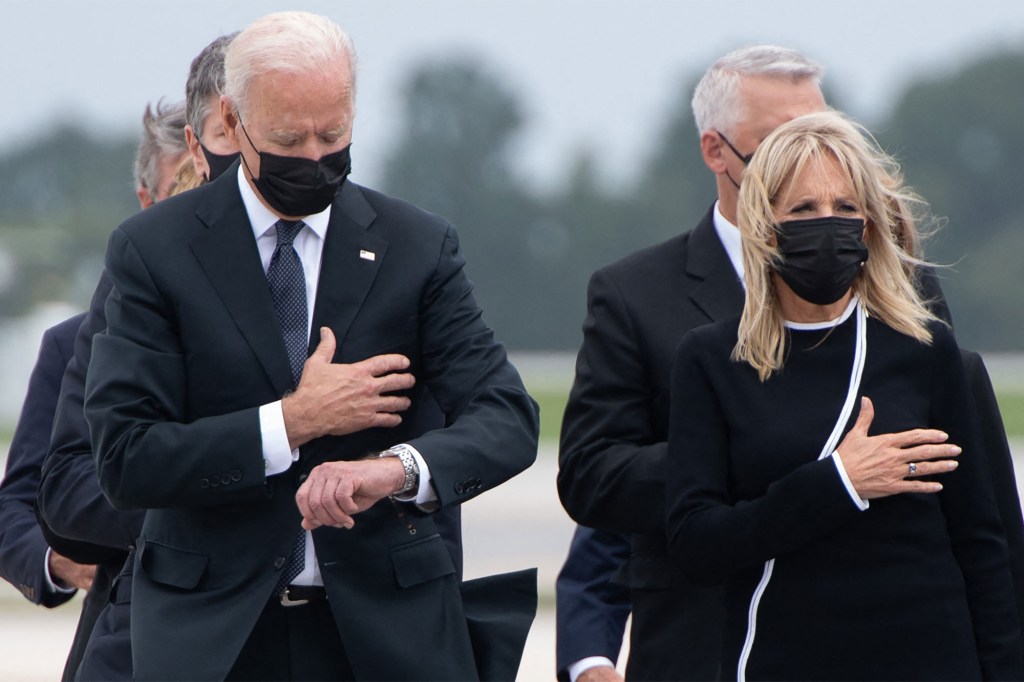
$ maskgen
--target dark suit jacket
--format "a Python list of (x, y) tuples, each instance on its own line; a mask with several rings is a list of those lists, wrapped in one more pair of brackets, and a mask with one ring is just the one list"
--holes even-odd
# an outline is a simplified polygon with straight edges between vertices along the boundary
[[(161, 202), (123, 224), (111, 235), (106, 265), (115, 287), (106, 305), (108, 331), (96, 337), (87, 383), (86, 416), (92, 431), (101, 487), (116, 507), (147, 509), (135, 564), (132, 609), (132, 640), (136, 678), (216, 679), (225, 676), (272, 591), (301, 520), (293, 498), (303, 476), (321, 461), (360, 458), (398, 442), (411, 442), (427, 461), (441, 508), (466, 501), (526, 468), (536, 456), (537, 408), (481, 318), (451, 225), (408, 204), (347, 183), (333, 204), (314, 309), (310, 348), (317, 346), (320, 326), (331, 326), (339, 342), (335, 362), (351, 362), (387, 351), (407, 354), (418, 381), (402, 426), (314, 440), (302, 447), (300, 461), (282, 475), (264, 476), (258, 406), (277, 400), (291, 387), (290, 368), (252, 232), (233, 175)], [(430, 515), (399, 517), (388, 500), (360, 514), (353, 530), (321, 528), (313, 532), (320, 567), (347, 656), (358, 678), (426, 679), (476, 676), (453, 564)], [(427, 388), (448, 419), (448, 427), (419, 434), (414, 427)]]
[[(567, 510), (579, 522), (623, 532), (634, 531), (632, 556), (616, 578), (611, 563), (594, 559), (593, 538), (576, 537), (565, 567), (573, 566), (576, 593), (588, 592), (606, 599), (603, 607), (593, 598), (559, 622), (559, 669), (587, 655), (606, 655), (599, 645), (621, 631), (621, 593), (614, 588), (617, 582), (632, 588), (634, 606), (628, 679), (702, 679), (716, 676), (720, 607), (713, 595), (698, 591), (671, 575), (664, 548), (661, 470), (665, 450), (668, 376), (675, 344), (688, 328), (739, 313), (742, 307), (742, 289), (713, 228), (710, 212), (693, 231), (628, 257), (596, 273), (591, 281), (584, 341), (577, 363), (577, 376), (564, 419), (560, 458), (559, 490)], [(1024, 587), (1024, 533), (1010, 455), (994, 395), (979, 357), (967, 362), (974, 400), (978, 406), (1011, 553), (1015, 583)], [(935, 314), (949, 322), (950, 314), (934, 271), (923, 269), (919, 286)], [(563, 658), (562, 640), (580, 630), (588, 636), (570, 639), (577, 646)], [(605, 535), (600, 543), (614, 553), (614, 535)], [(1024, 598), (1024, 589), (1017, 589), (1018, 603)]]
[[(79, 563), (93, 563), (92, 559), (78, 555), (77, 547), (52, 536), (37, 515), (36, 492), (56, 410), (61, 379), (72, 355), (73, 342), (85, 314), (79, 314), (49, 329), (44, 333), (37, 362), (31, 374), (28, 391), (9, 452), (6, 475), (0, 486), (0, 572), (33, 602), (52, 607), (66, 602), (72, 594), (51, 592), (45, 585), (44, 566), (48, 546)], [(82, 605), (82, 610), (63, 673), (63, 679), (70, 679), (80, 664), (95, 621), (104, 604), (112, 575), (100, 566)]]
[(96, 578), (83, 610), (65, 677), (83, 680), (132, 680), (130, 637), (127, 624), (130, 595), (130, 577), (121, 580), (116, 599), (112, 589), (126, 562), (130, 548), (141, 529), (143, 513), (137, 510), (126, 512), (113, 509), (100, 490), (91, 451), (89, 434), (83, 411), (85, 378), (94, 334), (105, 327), (103, 305), (111, 287), (110, 279), (103, 273), (85, 318), (73, 339), (74, 353), (64, 373), (51, 436), (39, 483), (38, 500), (41, 526), (52, 547), (76, 561), (97, 564)]
[(711, 679), (717, 675), (722, 609), (719, 589), (689, 585), (669, 569), (664, 531), (664, 468), (668, 427), (670, 369), (676, 346), (687, 330), (739, 313), (743, 304), (743, 289), (716, 233), (710, 210), (694, 230), (633, 254), (596, 272), (590, 281), (583, 343), (578, 356), (575, 380), (566, 409), (560, 445), (558, 487), (564, 507), (579, 524), (632, 535), (632, 553), (621, 579), (632, 589), (633, 619), (627, 676), (632, 679), (655, 680)]
[(575, 531), (566, 560), (556, 580), (556, 667), (558, 679), (564, 682), (569, 679), (568, 666), (590, 656), (603, 656), (615, 663), (621, 650), (624, 631), (631, 608), (629, 590), (614, 581), (614, 577), (629, 557), (630, 545), (628, 536), (580, 526)]
[(961, 349), (961, 355), (965, 369), (971, 398), (980, 432), (980, 443), (987, 457), (987, 466), (992, 478), (996, 501), (1006, 535), (1011, 573), (1014, 582), (1019, 621), (1024, 625), (1024, 521), (1015, 476), (1012, 456), (1006, 436), (1005, 429), (990, 378), (980, 355), (972, 351)]
[[(110, 278), (104, 270), (93, 295), (89, 310), (74, 342), (74, 352), (60, 385), (60, 398), (38, 492), (38, 502), (44, 532), (57, 549), (77, 562), (98, 564), (97, 580), (79, 626), (83, 636), (76, 640), (68, 672), (82, 680), (131, 680), (132, 674), (129, 624), (130, 615), (132, 564), (125, 561), (142, 528), (144, 510), (115, 510), (100, 489), (84, 407), (85, 384), (94, 335), (106, 328), (105, 302), (112, 287)], [(463, 563), (462, 556), (460, 507), (451, 507), (436, 513), (437, 525), (455, 564), (457, 576), (461, 579)], [(417, 417), (421, 430), (444, 427), (444, 416), (433, 399), (426, 399)]]
[(29, 601), (49, 607), (60, 605), (72, 597), (70, 593), (54, 593), (45, 586), (45, 564), (48, 545), (36, 518), (36, 494), (42, 463), (48, 447), (62, 376), (72, 353), (73, 340), (84, 315), (78, 315), (44, 331), (37, 360), (30, 376), (27, 392), (8, 453), (6, 472), (0, 485), (0, 575), (18, 589)]

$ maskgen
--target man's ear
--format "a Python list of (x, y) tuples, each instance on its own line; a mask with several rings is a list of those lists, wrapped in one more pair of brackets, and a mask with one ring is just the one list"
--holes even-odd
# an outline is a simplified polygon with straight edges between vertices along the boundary
[(185, 125), (185, 136), (189, 154), (197, 175), (209, 179), (210, 175), (210, 170), (203, 152), (202, 151), (199, 138), (194, 132), (191, 125)]
[(147, 209), (155, 203), (148, 189), (144, 187), (140, 187), (135, 191), (140, 204), (141, 209)]
[(234, 107), (230, 100), (225, 96), (221, 94), (220, 103), (220, 111), (224, 132), (229, 142), (233, 143), (236, 147), (240, 148), (240, 141), (238, 133), (236, 129), (239, 120)]
[(720, 136), (714, 130), (707, 130), (702, 133), (700, 139), (700, 144), (702, 157), (706, 165), (711, 171), (717, 175), (725, 173), (727, 169), (725, 159), (725, 147)]

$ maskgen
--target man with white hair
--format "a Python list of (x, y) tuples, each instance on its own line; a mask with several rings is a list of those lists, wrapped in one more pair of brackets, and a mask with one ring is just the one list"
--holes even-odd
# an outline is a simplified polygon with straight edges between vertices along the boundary
[(559, 678), (585, 681), (621, 679), (614, 668), (629, 602), (633, 605), (627, 678), (633, 680), (704, 680), (717, 678), (722, 616), (720, 589), (691, 585), (669, 567), (664, 530), (664, 466), (668, 435), (669, 379), (674, 349), (687, 330), (740, 313), (743, 304), (742, 265), (735, 211), (743, 169), (760, 142), (777, 126), (800, 115), (826, 108), (820, 88), (821, 67), (793, 49), (758, 45), (734, 51), (712, 64), (695, 89), (693, 104), (703, 160), (715, 176), (718, 199), (695, 228), (661, 244), (637, 252), (597, 271), (590, 280), (583, 343), (577, 358), (576, 377), (565, 412), (560, 443), (558, 486), (563, 506), (580, 525), (556, 588), (559, 605), (558, 646)]
[[(228, 47), (221, 115), (225, 133), (242, 151), (238, 170), (126, 221), (111, 235), (106, 262), (114, 287), (107, 304), (107, 332), (96, 336), (87, 381), (85, 413), (93, 436), (100, 485), (115, 506), (147, 509), (137, 551), (133, 584), (132, 641), (136, 679), (472, 679), (478, 674), (452, 559), (436, 530), (431, 511), (460, 504), (530, 466), (536, 454), (537, 409), (474, 302), (454, 231), (443, 219), (348, 181), (355, 92), (355, 55), (348, 37), (331, 20), (307, 13), (289, 12), (265, 16), (240, 33)], [(416, 426), (426, 390), (445, 414), (445, 427), (427, 431)]]

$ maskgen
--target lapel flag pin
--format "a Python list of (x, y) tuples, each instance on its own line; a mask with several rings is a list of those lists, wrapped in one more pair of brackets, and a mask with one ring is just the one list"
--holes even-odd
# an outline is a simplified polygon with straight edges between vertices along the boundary
[(359, 255), (360, 258), (369, 261), (375, 261), (376, 256), (374, 252), (369, 251), (365, 250), (360, 250)]

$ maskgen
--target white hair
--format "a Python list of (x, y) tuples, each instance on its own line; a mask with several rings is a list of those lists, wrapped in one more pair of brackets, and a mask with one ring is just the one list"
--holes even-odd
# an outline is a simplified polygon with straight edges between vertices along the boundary
[[(232, 40), (225, 57), (225, 83), (224, 92), (241, 114), (247, 110), (249, 89), (254, 78), (269, 72), (282, 72), (300, 74), (336, 69), (339, 61), (347, 62), (347, 72), (342, 72), (340, 86), (351, 86), (353, 99), (355, 95), (356, 52), (349, 36), (335, 23), (326, 17), (307, 12), (291, 11), (268, 14), (247, 27)], [(349, 78), (351, 83), (345, 83), (344, 78)]]
[(722, 57), (712, 64), (696, 86), (692, 101), (693, 114), (699, 135), (709, 130), (731, 133), (744, 114), (740, 91), (741, 78), (745, 76), (766, 76), (798, 82), (810, 78), (819, 86), (825, 69), (796, 50), (770, 45), (758, 45), (738, 49)]

